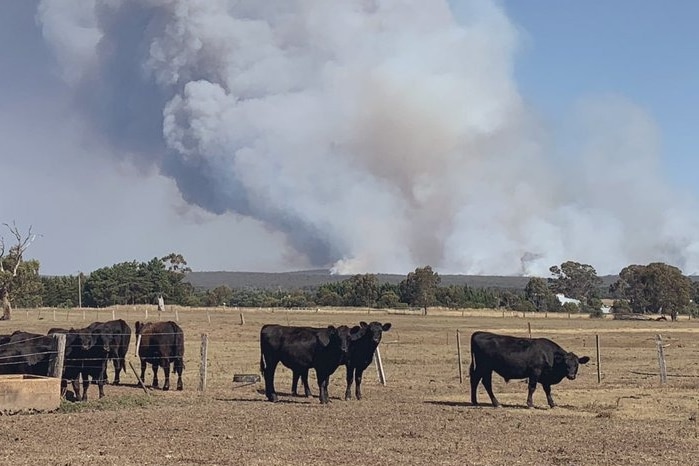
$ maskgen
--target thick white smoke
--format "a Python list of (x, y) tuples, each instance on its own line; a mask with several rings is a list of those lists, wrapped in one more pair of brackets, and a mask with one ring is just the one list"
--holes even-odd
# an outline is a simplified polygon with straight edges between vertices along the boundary
[[(625, 265), (663, 259), (689, 272), (699, 271), (699, 226), (685, 214), (689, 209), (665, 184), (658, 168), (658, 138), (648, 117), (632, 104), (610, 97), (587, 103), (562, 156), (520, 96), (512, 74), (518, 34), (497, 2), (429, 0), (44, 0), (37, 16), (75, 95), (75, 103), (114, 150), (144, 166), (155, 166), (176, 181), (184, 199), (215, 213), (247, 215), (286, 235), (290, 245), (316, 266), (331, 266), (343, 273), (407, 271), (427, 263), (443, 273), (496, 274), (545, 274), (549, 266), (571, 259), (593, 264), (600, 273), (616, 273)], [(458, 2), (458, 21), (451, 7)]]

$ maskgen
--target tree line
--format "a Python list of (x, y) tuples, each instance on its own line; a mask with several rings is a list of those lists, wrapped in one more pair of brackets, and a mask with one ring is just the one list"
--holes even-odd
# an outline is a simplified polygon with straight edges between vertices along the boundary
[[(2, 318), (9, 319), (11, 307), (102, 307), (119, 304), (154, 304), (161, 295), (167, 303), (185, 306), (283, 307), (288, 308), (324, 306), (386, 308), (419, 308), (427, 315), (429, 307), (464, 308), (502, 308), (526, 312), (588, 312), (592, 315), (599, 315), (603, 297), (614, 298), (613, 312), (646, 313), (665, 313), (675, 318), (680, 313), (697, 313), (696, 303), (699, 299), (699, 286), (676, 267), (658, 262), (645, 265), (629, 265), (620, 271), (618, 279), (606, 290), (600, 288), (601, 280), (591, 265), (570, 261), (550, 267), (550, 277), (531, 277), (524, 289), (475, 288), (467, 284), (440, 286), (440, 275), (429, 266), (418, 267), (397, 284), (380, 283), (376, 274), (358, 274), (340, 282), (326, 283), (314, 288), (288, 291), (257, 289), (232, 289), (224, 285), (209, 289), (197, 289), (185, 279), (191, 270), (182, 254), (174, 253), (145, 262), (132, 261), (119, 263), (84, 274), (65, 276), (40, 276), (38, 260), (24, 260), (24, 252), (34, 239), (30, 229), (23, 235), (15, 225), (4, 224), (16, 241), (8, 246), (0, 235), (0, 291), (4, 312)], [(557, 293), (580, 301), (580, 305), (559, 302)]]

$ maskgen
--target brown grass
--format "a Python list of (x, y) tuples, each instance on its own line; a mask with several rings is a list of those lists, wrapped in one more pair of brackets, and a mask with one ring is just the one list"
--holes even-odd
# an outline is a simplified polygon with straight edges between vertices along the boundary
[[(5, 464), (225, 464), (459, 464), (486, 465), (511, 464), (563, 465), (592, 464), (698, 464), (699, 358), (699, 323), (692, 320), (673, 323), (599, 320), (560, 314), (516, 316), (495, 311), (435, 311), (426, 317), (402, 312), (339, 310), (302, 311), (296, 310), (176, 309), (186, 336), (185, 392), (154, 392), (147, 398), (135, 386), (107, 387), (105, 399), (80, 405), (67, 405), (58, 413), (13, 416), (0, 419), (0, 463)], [(244, 386), (232, 383), (233, 373), (258, 373), (259, 358), (258, 328), (265, 323), (300, 325), (355, 324), (361, 320), (391, 322), (394, 327), (385, 335), (381, 348), (388, 384), (381, 387), (373, 366), (364, 374), (364, 400), (344, 402), (344, 371), (341, 367), (331, 380), (331, 405), (322, 407), (316, 399), (288, 397), (292, 374), (285, 368), (277, 368), (277, 386), (282, 402), (275, 404), (264, 402), (263, 383)], [(535, 392), (535, 409), (525, 409), (526, 383), (494, 378), (495, 391), (505, 408), (471, 407), (468, 390), (469, 335), (477, 329), (525, 336), (530, 321), (533, 337), (550, 337), (570, 351), (593, 357), (574, 381), (564, 381), (552, 390), (559, 407), (548, 410), (542, 390)], [(0, 323), (0, 334), (18, 329), (43, 332), (54, 326), (83, 326), (92, 321), (112, 319), (111, 308), (95, 311), (69, 310), (49, 310), (15, 311), (13, 321)], [(207, 394), (198, 394), (200, 333), (209, 334), (209, 373)], [(657, 374), (658, 366), (654, 337), (658, 332), (664, 336), (669, 382), (661, 388)], [(132, 323), (145, 317), (145, 307), (114, 307), (114, 316)], [(461, 330), (464, 382), (459, 384), (456, 351), (456, 328)], [(603, 381), (596, 383), (595, 334), (601, 338)], [(159, 319), (155, 306), (149, 306), (149, 320)], [(129, 385), (136, 381), (131, 372), (121, 379)], [(175, 319), (172, 307), (160, 319)], [(138, 368), (132, 345), (128, 359)], [(488, 397), (480, 387), (479, 398), (484, 403)], [(241, 311), (245, 317), (245, 326), (239, 325)], [(88, 390), (94, 399), (96, 386)]]

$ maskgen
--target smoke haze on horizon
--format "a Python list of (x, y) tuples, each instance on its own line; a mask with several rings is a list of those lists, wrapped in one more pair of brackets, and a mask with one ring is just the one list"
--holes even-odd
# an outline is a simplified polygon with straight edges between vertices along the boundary
[[(66, 170), (79, 165), (99, 183), (105, 159), (118, 168), (121, 178), (135, 180), (127, 189), (144, 198), (142, 209), (169, 208), (172, 222), (184, 219), (172, 238), (201, 244), (186, 256), (193, 264), (219, 236), (231, 231), (248, 232), (230, 239), (240, 244), (257, 235), (274, 245), (260, 263), (290, 269), (329, 267), (340, 273), (405, 273), (427, 263), (441, 273), (504, 275), (547, 275), (549, 266), (571, 259), (593, 265), (600, 274), (614, 274), (627, 264), (663, 261), (680, 267), (685, 273), (699, 273), (699, 220), (694, 214), (697, 201), (674, 187), (663, 171), (661, 134), (646, 109), (619, 94), (583, 95), (571, 111), (564, 138), (554, 134), (519, 89), (513, 70), (524, 36), (498, 1), (345, 0), (333, 2), (269, 0), (43, 0), (36, 5), (37, 24), (61, 82), (54, 98), (74, 131), (73, 136), (43, 133), (68, 147), (76, 145), (90, 149), (57, 162)], [(134, 233), (151, 239), (144, 242), (156, 245), (172, 228), (164, 225)], [(122, 209), (138, 208), (132, 198)], [(143, 178), (159, 188), (143, 186)]]

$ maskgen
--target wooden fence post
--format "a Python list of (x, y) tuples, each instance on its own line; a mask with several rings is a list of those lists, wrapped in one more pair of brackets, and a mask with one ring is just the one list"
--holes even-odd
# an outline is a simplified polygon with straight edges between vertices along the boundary
[(174, 308), (175, 314), (176, 322), (179, 322), (179, 315), (178, 308), (176, 307)]
[(526, 323), (528, 324), (528, 329), (529, 339), (531, 340), (532, 337), (531, 332), (531, 324), (530, 322)]
[(656, 338), (657, 352), (659, 365), (660, 375), (660, 379), (661, 385), (667, 383), (667, 378), (666, 365), (662, 337), (660, 334), (656, 334)]
[(137, 337), (135, 348), (135, 356), (138, 357), (141, 340), (142, 335), (140, 333)]
[(56, 353), (52, 355), (50, 368), (48, 376), (62, 379), (63, 372), (66, 341), (66, 335), (61, 333), (53, 334), (53, 350)]
[(240, 314), (240, 324), (241, 326), (245, 325), (245, 321), (242, 311)]
[(206, 312), (207, 314), (207, 318), (209, 325), (211, 322), (211, 318), (210, 313), (208, 309), (208, 307)]
[(384, 371), (381, 358), (379, 347), (377, 346), (374, 357), (375, 359), (377, 370), (378, 375), (380, 383), (385, 386), (386, 384), (386, 380)]
[(597, 334), (595, 335), (596, 343), (596, 353), (597, 373), (597, 377), (598, 383), (601, 383), (601, 361), (600, 346), (599, 335)]
[(207, 378), (207, 365), (208, 343), (208, 334), (205, 333), (201, 334), (200, 365), (200, 370), (199, 391), (203, 392), (206, 390)]
[(463, 383), (462, 362), (461, 348), (460, 335), (460, 331), (461, 330), (457, 329), (456, 334), (457, 347), (458, 367), (459, 379), (460, 383)]
[(112, 320), (116, 320), (115, 309), (112, 309)]

